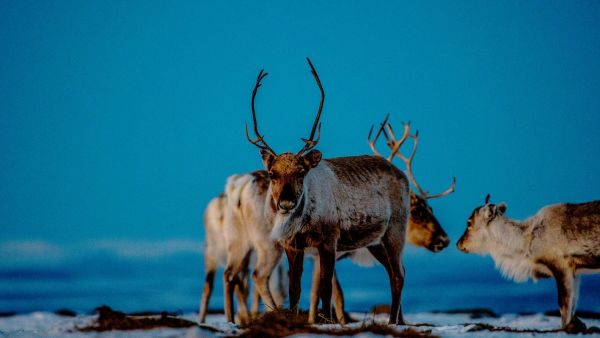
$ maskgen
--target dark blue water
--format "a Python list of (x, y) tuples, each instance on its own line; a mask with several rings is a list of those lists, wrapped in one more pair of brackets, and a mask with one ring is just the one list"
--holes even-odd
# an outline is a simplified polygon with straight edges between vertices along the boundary
[[(203, 281), (203, 259), (199, 252), (185, 252), (156, 255), (121, 255), (108, 251), (80, 251), (47, 263), (41, 256), (39, 260), (22, 262), (5, 255), (0, 263), (0, 312), (26, 312), (67, 308), (86, 313), (103, 303), (125, 311), (163, 310), (188, 312), (197, 310)], [(409, 248), (405, 254), (406, 282), (403, 294), (403, 306), (405, 312), (415, 312), (462, 308), (485, 307), (501, 313), (510, 312), (538, 312), (557, 308), (554, 280), (543, 280), (536, 283), (530, 282), (519, 284), (503, 279), (494, 267), (491, 258), (462, 254), (451, 248), (439, 254), (432, 254), (420, 249)], [(347, 308), (353, 311), (368, 311), (373, 305), (389, 303), (389, 289), (387, 275), (380, 265), (369, 268), (359, 267), (347, 260), (338, 263), (338, 274), (345, 293)], [(579, 309), (600, 311), (600, 275), (589, 275), (582, 278)], [(307, 308), (312, 266), (312, 260), (307, 260), (303, 280), (302, 306)], [(214, 309), (222, 309), (222, 287), (220, 274), (217, 278), (211, 305)]]

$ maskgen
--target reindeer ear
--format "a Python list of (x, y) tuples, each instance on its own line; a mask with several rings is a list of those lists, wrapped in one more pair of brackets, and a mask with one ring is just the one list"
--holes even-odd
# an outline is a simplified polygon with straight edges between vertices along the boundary
[(485, 218), (486, 219), (490, 219), (494, 217), (496, 213), (496, 206), (494, 205), (487, 205), (483, 207), (483, 215)]
[(275, 157), (272, 153), (264, 149), (261, 149), (260, 152), (262, 159), (264, 165), (267, 170), (270, 170), (271, 168), (272, 163)]
[(306, 154), (306, 155), (302, 156), (302, 160), (306, 168), (308, 169), (316, 167), (318, 165), (322, 158), (322, 153), (318, 150), (313, 150)]
[(499, 214), (504, 214), (507, 208), (507, 205), (503, 202), (501, 203), (497, 206), (497, 209)]

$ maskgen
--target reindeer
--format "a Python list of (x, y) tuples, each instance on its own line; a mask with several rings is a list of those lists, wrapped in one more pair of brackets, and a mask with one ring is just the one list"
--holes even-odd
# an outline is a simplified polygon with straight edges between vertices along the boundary
[[(412, 162), (415, 156), (418, 145), (419, 132), (418, 129), (414, 135), (410, 135), (410, 122), (403, 124), (404, 134), (399, 140), (395, 136), (391, 124), (387, 122), (389, 117), (389, 113), (380, 126), (373, 140), (372, 138), (373, 126), (372, 126), (367, 139), (368, 144), (375, 156), (383, 157), (377, 150), (375, 145), (381, 133), (384, 135), (387, 144), (391, 151), (390, 155), (386, 158), (391, 163), (395, 155), (405, 163), (407, 177), (418, 192), (414, 192), (411, 188), (410, 195), (410, 213), (407, 237), (409, 243), (426, 248), (435, 253), (440, 251), (447, 247), (450, 241), (445, 231), (440, 225), (427, 201), (431, 199), (439, 198), (450, 194), (454, 192), (456, 181), (455, 176), (450, 186), (444, 191), (433, 195), (421, 188), (414, 175), (412, 167)], [(402, 145), (410, 137), (413, 141), (413, 149), (409, 156), (405, 157), (399, 150)]]
[(600, 201), (577, 204), (565, 203), (556, 204), (544, 207), (533, 216), (523, 221), (513, 220), (504, 215), (508, 206), (503, 203), (497, 205), (490, 203), (490, 197), (488, 193), (484, 205), (474, 209), (467, 222), (467, 228), (456, 246), (462, 251), (468, 253), (490, 254), (504, 276), (519, 282), (532, 278), (554, 277), (557, 285), (562, 328), (569, 332), (585, 331), (586, 326), (574, 315), (579, 289), (579, 274), (586, 272), (600, 272)]
[[(413, 174), (412, 164), (418, 145), (418, 130), (414, 136), (409, 133), (410, 123), (404, 124), (404, 134), (400, 140), (396, 139), (391, 125), (387, 122), (389, 118), (389, 113), (380, 126), (374, 138), (372, 140), (373, 126), (369, 132), (367, 143), (375, 156), (384, 158), (376, 148), (375, 144), (382, 133), (385, 137), (387, 144), (391, 151), (386, 160), (391, 163), (396, 155), (405, 163), (407, 176), (418, 192), (410, 191), (410, 213), (407, 234), (407, 239), (410, 244), (426, 248), (435, 253), (439, 252), (448, 246), (450, 241), (446, 233), (439, 223), (427, 201), (427, 200), (445, 196), (454, 192), (456, 181), (455, 177), (449, 188), (443, 192), (432, 195), (421, 188)], [(318, 286), (320, 270), (317, 264), (313, 270), (313, 282), (311, 290), (309, 317), (309, 323), (314, 323), (316, 319), (318, 296)], [(333, 290), (333, 299), (338, 320), (342, 324), (347, 321), (343, 310), (344, 298), (339, 282), (334, 277)], [(372, 263), (372, 258), (364, 248), (343, 257), (348, 256), (359, 264), (368, 265)], [(408, 137), (413, 139), (413, 149), (409, 157), (404, 157), (399, 150)]]
[(204, 324), (207, 313), (208, 303), (213, 289), (215, 273), (218, 267), (225, 264), (226, 250), (223, 239), (222, 232), (223, 215), (226, 202), (227, 201), (224, 193), (210, 201), (205, 210), (204, 217), (205, 233), (206, 235), (204, 252), (205, 282), (200, 303), (199, 316), (199, 322)]
[[(275, 298), (269, 283), (271, 275), (280, 261), (282, 250), (277, 241), (270, 238), (273, 221), (271, 216), (264, 212), (268, 185), (267, 174), (263, 171), (256, 171), (251, 173), (242, 175), (234, 175), (229, 177), (226, 188), (228, 198), (224, 216), (224, 233), (227, 255), (227, 261), (223, 279), (225, 294), (225, 312), (227, 321), (233, 322), (233, 293), (235, 286), (241, 284), (240, 277), (253, 250), (256, 256), (256, 262), (254, 271), (252, 275), (255, 291), (253, 312), (258, 312), (259, 302), (258, 293), (268, 309), (274, 309), (282, 305), (285, 299), (285, 293), (281, 291), (281, 283), (284, 277), (277, 277), (274, 281), (277, 286), (275, 290)], [(240, 301), (238, 295), (238, 305), (243, 316), (242, 323), (247, 317), (247, 309), (245, 303)]]
[(323, 312), (326, 318), (331, 318), (331, 303), (332, 281), (337, 253), (351, 251), (366, 247), (369, 251), (386, 269), (389, 278), (392, 296), (390, 323), (404, 324), (401, 308), (401, 294), (404, 282), (404, 270), (401, 259), (405, 242), (409, 205), (409, 184), (405, 174), (383, 158), (369, 156), (344, 157), (322, 160), (322, 153), (315, 148), (320, 139), (320, 118), (325, 96), (321, 82), (311, 61), (307, 58), (309, 66), (321, 93), (320, 105), (308, 139), (302, 139), (305, 144), (296, 154), (289, 152), (278, 154), (270, 147), (258, 130), (254, 101), (262, 80), (267, 74), (263, 70), (259, 73), (252, 94), (252, 111), (255, 139), (250, 138), (246, 124), (246, 136), (248, 141), (259, 148), (263, 163), (270, 176), (267, 203), (275, 214), (272, 237), (277, 239), (284, 247), (290, 268), (290, 308), (297, 308), (301, 290), (300, 283), (305, 248), (316, 248), (319, 255), (320, 278), (319, 291)]
[[(227, 197), (224, 193), (210, 201), (205, 212), (205, 283), (200, 304), (199, 321), (203, 323), (206, 317), (208, 306), (214, 283), (214, 279), (217, 267), (224, 266), (229, 269), (225, 275), (231, 286), (224, 285), (225, 293), (225, 306), (232, 319), (233, 315), (231, 291), (235, 290), (238, 302), (238, 318), (242, 321), (248, 320), (249, 315), (246, 302), (248, 295), (248, 274), (251, 255), (256, 247), (250, 239), (248, 233), (257, 234), (257, 229), (248, 229), (247, 226), (258, 227), (272, 224), (267, 220), (259, 220), (255, 222), (247, 222), (240, 218), (232, 217), (235, 213), (239, 214), (243, 208), (254, 208), (250, 203), (256, 199), (245, 199), (242, 203), (240, 195), (245, 184), (264, 186), (262, 178), (266, 177), (266, 172), (255, 172), (250, 174), (240, 175), (234, 175), (229, 178), (226, 189), (235, 201), (227, 204)], [(287, 278), (283, 271), (282, 260), (270, 273), (269, 286), (276, 306), (281, 306), (286, 298)], [(257, 314), (260, 304), (260, 293), (256, 283), (253, 289), (253, 301), (252, 312)], [(264, 238), (261, 242), (268, 242), (270, 230), (262, 233)], [(264, 194), (258, 198), (259, 207), (263, 207), (264, 201)], [(259, 265), (264, 262), (265, 251), (259, 251), (261, 259)], [(257, 276), (265, 270), (258, 266), (255, 270)], [(228, 208), (239, 209), (228, 212)], [(230, 215), (225, 223), (226, 214)], [(278, 257), (282, 255), (279, 247), (279, 253)], [(258, 212), (256, 216), (262, 216)]]

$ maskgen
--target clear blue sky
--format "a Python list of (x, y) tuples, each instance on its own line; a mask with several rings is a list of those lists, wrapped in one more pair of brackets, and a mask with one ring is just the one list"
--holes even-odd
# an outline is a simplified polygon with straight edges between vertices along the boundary
[(65, 242), (119, 238), (131, 239), (202, 238), (202, 211), (208, 200), (221, 192), (226, 176), (261, 168), (258, 151), (244, 139), (244, 122), (250, 119), (250, 94), (256, 75), (262, 67), (269, 72), (257, 100), (259, 118), (270, 145), (279, 151), (298, 149), (308, 132), (320, 97), (304, 58), (310, 55), (322, 79), (326, 94), (320, 150), (328, 157), (369, 153), (365, 140), (369, 127), (391, 112), (394, 124), (409, 119), (422, 135), (414, 167), (422, 186), (433, 191), (444, 190), (454, 174), (458, 181), (456, 194), (431, 203), (454, 241), (459, 236), (472, 209), (481, 204), (486, 193), (509, 204), (508, 214), (521, 219), (544, 205), (562, 201), (580, 202), (600, 198), (600, 3), (593, 1), (464, 1), (460, 2), (334, 1), (313, 2), (185, 1), (3, 1), (0, 7), (0, 225), (2, 240), (32, 239)]

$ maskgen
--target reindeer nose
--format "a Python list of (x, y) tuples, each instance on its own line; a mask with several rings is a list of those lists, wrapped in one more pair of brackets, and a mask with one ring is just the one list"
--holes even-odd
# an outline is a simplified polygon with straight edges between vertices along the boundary
[(284, 212), (282, 213), (286, 213), (288, 212), (294, 208), (296, 203), (294, 201), (288, 200), (280, 200), (277, 204), (279, 210), (282, 211)]
[(450, 242), (448, 236), (444, 235), (443, 236), (439, 236), (436, 240), (432, 245), (432, 251), (434, 252), (438, 252), (442, 250), (448, 246)]
[(459, 250), (463, 252), (467, 253), (467, 251), (465, 247), (464, 248), (463, 239), (462, 237), (457, 243), (456, 245)]

